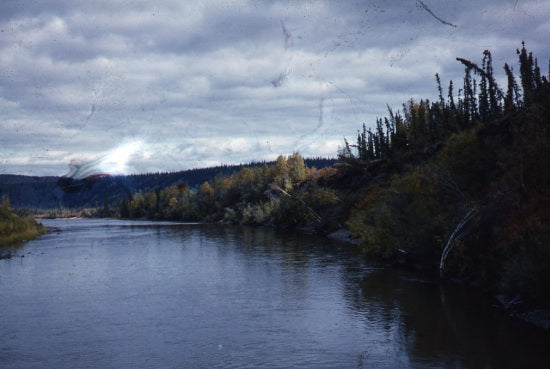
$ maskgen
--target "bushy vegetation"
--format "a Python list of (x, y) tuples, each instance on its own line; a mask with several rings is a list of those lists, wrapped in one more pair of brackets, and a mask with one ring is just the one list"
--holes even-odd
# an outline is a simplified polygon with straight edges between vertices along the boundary
[(46, 230), (33, 219), (29, 217), (22, 217), (15, 214), (10, 207), (8, 198), (4, 197), (0, 206), (0, 248), (3, 247), (15, 246), (24, 241), (33, 239)]
[(264, 165), (260, 167), (247, 167), (229, 176), (218, 176), (211, 182), (205, 181), (195, 192), (184, 183), (147, 193), (134, 195), (122, 200), (116, 210), (116, 215), (125, 218), (141, 218), (198, 221), (220, 221), (251, 224), (272, 224), (284, 226), (293, 226), (308, 225), (313, 218), (320, 223), (320, 217), (316, 214), (319, 210), (336, 202), (337, 196), (333, 190), (320, 188), (317, 183), (324, 178), (324, 171), (330, 173), (331, 169), (319, 170), (307, 168), (299, 152), (286, 157), (280, 155), (273, 166)]
[(550, 76), (542, 75), (538, 62), (523, 46), (517, 53), (519, 58), (519, 82), (507, 63), (504, 68), (508, 86), (505, 91), (497, 84), (490, 51), (484, 51), (481, 66), (458, 57), (465, 68), (465, 76), (458, 91), (451, 80), (445, 94), (437, 74), (438, 101), (409, 101), (398, 111), (389, 110), (387, 117), (378, 119), (373, 130), (363, 125), (352, 145), (346, 139), (339, 153), (339, 163), (332, 167), (320, 169), (307, 168), (298, 152), (288, 157), (280, 156), (274, 165), (243, 169), (228, 176), (220, 176), (192, 191), (185, 183), (147, 193), (133, 195), (122, 201), (116, 210), (120, 217), (185, 220), (218, 221), (309, 228), (323, 233), (345, 227), (367, 253), (391, 260), (405, 261), (427, 270), (474, 281), (492, 290), (550, 306), (550, 234)]
[[(448, 248), (449, 254), (444, 274), (475, 280), (497, 291), (548, 304), (550, 283), (550, 228), (548, 222), (550, 211), (550, 77), (542, 75), (536, 59), (523, 47), (518, 51), (521, 82), (517, 82), (508, 64), (503, 67), (509, 84), (505, 92), (495, 82), (490, 52), (485, 50), (481, 66), (460, 58), (466, 69), (463, 84), (455, 100), (452, 81), (449, 86), (447, 98), (443, 96), (439, 76), (435, 76), (440, 90), (439, 102), (423, 101), (404, 104), (402, 113), (389, 112), (389, 117), (378, 120), (376, 132), (363, 128), (354, 146), (346, 142), (339, 156), (347, 165), (347, 171), (359, 168), (383, 180), (373, 181), (362, 187), (347, 223), (352, 234), (360, 238), (364, 248), (370, 252), (390, 258), (405, 257), (418, 265), (436, 270), (444, 248)], [(469, 213), (476, 214), (458, 227)], [(450, 238), (455, 230), (460, 231), (450, 244)]]

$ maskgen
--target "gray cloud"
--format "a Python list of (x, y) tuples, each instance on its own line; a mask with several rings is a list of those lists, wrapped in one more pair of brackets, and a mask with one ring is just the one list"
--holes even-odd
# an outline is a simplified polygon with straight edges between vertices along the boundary
[(550, 5), (545, 1), (490, 0), (481, 4), (476, 1), (340, 1), (206, 1), (196, 2), (164, 1), (156, 5), (148, 1), (47, 1), (4, 1), (0, 7), (0, 172), (40, 175), (65, 173), (71, 157), (96, 157), (131, 139), (143, 141), (142, 156), (136, 156), (130, 168), (135, 171), (176, 170), (207, 165), (268, 159), (300, 149), (305, 155), (334, 155), (344, 136), (353, 137), (361, 123), (372, 124), (376, 116), (385, 115), (386, 104), (398, 109), (408, 98), (434, 98), (437, 92), (433, 75), (438, 72), (444, 81), (460, 79), (464, 68), (454, 60), (458, 56), (479, 61), (484, 49), (492, 49), (495, 68), (516, 60), (515, 50), (523, 40), (540, 58), (547, 58), (550, 52), (546, 37), (550, 31)]

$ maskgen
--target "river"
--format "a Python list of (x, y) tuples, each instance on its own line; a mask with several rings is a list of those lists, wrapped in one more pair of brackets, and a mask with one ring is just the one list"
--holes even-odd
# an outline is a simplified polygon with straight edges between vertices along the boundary
[(346, 246), (329, 240), (299, 233), (281, 233), (268, 228), (110, 220), (69, 219), (42, 221), (46, 225), (60, 229), (18, 249), (16, 258), (0, 261), (0, 368), (444, 368), (547, 368), (550, 364), (550, 333), (507, 316), (478, 291), (454, 285), (442, 287), (439, 283), (369, 262)]

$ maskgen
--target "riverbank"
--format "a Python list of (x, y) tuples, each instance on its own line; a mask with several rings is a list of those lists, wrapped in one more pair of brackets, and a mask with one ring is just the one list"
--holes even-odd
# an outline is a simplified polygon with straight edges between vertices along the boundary
[(100, 210), (97, 208), (85, 208), (83, 209), (38, 209), (31, 212), (30, 213), (34, 218), (39, 219), (45, 219), (78, 218), (89, 218), (100, 217), (99, 214)]
[[(345, 228), (340, 228), (331, 232), (321, 231), (311, 226), (309, 227), (296, 227), (292, 230), (305, 233), (327, 238), (348, 244), (352, 248), (359, 250), (364, 255), (368, 258), (373, 258), (381, 262), (387, 263), (388, 267), (409, 271), (419, 276), (428, 278), (437, 283), (449, 283), (456, 286), (464, 286), (482, 292), (491, 302), (493, 307), (503, 311), (509, 316), (548, 331), (550, 330), (550, 308), (531, 303), (520, 295), (508, 296), (499, 292), (495, 287), (485, 284), (481, 280), (458, 278), (454, 277), (450, 278), (443, 278), (432, 269), (417, 263), (410, 259), (406, 253), (402, 252), (400, 256), (394, 259), (381, 259), (375, 255), (369, 255), (361, 245), (361, 241), (357, 238), (353, 237), (349, 230)], [(283, 232), (288, 228), (276, 226), (272, 222), (268, 224), (238, 223), (223, 221), (208, 223), (217, 224), (215, 223), (259, 227), (266, 227), (274, 229), (278, 232)]]
[(13, 212), (9, 205), (9, 200), (5, 196), (0, 207), (0, 259), (11, 257), (12, 253), (11, 248), (15, 247), (22, 244), (27, 241), (31, 240), (46, 232), (46, 228), (32, 218), (19, 216)]
[[(412, 263), (407, 259), (407, 255), (402, 253), (401, 257), (387, 262), (395, 268), (405, 269), (419, 275), (427, 276), (435, 281), (446, 282), (450, 283), (456, 286), (466, 286), (469, 288), (482, 291), (492, 302), (495, 308), (502, 310), (509, 316), (538, 327), (548, 331), (550, 330), (550, 308), (531, 304), (523, 299), (519, 294), (511, 297), (501, 293), (495, 293), (495, 289), (492, 289), (488, 286), (483, 286), (481, 282), (473, 280), (467, 281), (463, 279), (455, 278), (449, 278), (441, 279), (437, 273), (420, 265)], [(330, 232), (315, 232), (314, 227), (297, 227), (295, 230), (311, 234), (314, 234), (346, 243), (355, 248), (360, 248), (361, 243), (359, 239), (353, 237), (347, 229), (343, 228)]]

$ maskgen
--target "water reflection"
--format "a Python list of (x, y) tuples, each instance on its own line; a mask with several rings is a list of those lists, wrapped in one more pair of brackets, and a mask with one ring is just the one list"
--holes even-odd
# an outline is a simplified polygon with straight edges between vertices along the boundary
[[(349, 282), (346, 286), (348, 301), (355, 310), (363, 315), (367, 325), (382, 324), (384, 331), (406, 349), (409, 365), (435, 365), (439, 367), (466, 368), (546, 368), (549, 356), (546, 348), (550, 342), (548, 333), (521, 322), (510, 319), (499, 310), (491, 306), (491, 301), (479, 291), (451, 284), (445, 285), (386, 269), (374, 269), (362, 278), (359, 290), (355, 280)], [(369, 363), (369, 355), (365, 355), (365, 362)]]
[(64, 230), (60, 233), (49, 235), (24, 247), (27, 258), (0, 262), (0, 305), (3, 315), (0, 325), (0, 367), (143, 367), (172, 367), (417, 368), (528, 368), (546, 367), (550, 354), (546, 352), (548, 333), (509, 319), (490, 307), (481, 294), (455, 286), (444, 286), (371, 263), (348, 246), (303, 234), (267, 229), (218, 225), (89, 220), (51, 222)]
[[(334, 268), (344, 285), (343, 297), (353, 314), (360, 316), (369, 330), (380, 330), (385, 333), (369, 344), (365, 344), (365, 350), (361, 354), (362, 364), (420, 366), (430, 363), (429, 367), (488, 368), (546, 368), (549, 357), (545, 346), (550, 343), (548, 333), (521, 322), (512, 320), (492, 305), (490, 299), (478, 291), (452, 284), (441, 284), (436, 281), (421, 278), (364, 262), (362, 255), (341, 244), (336, 244), (298, 233), (280, 233), (266, 228), (204, 227), (204, 236), (223, 244), (239, 245), (235, 251), (244, 253), (249, 258), (265, 258), (278, 261), (277, 267), (285, 270), (280, 281), (285, 285), (284, 294), (295, 298), (304, 298), (308, 283), (308, 268)], [(384, 362), (390, 352), (393, 357), (389, 364)]]

